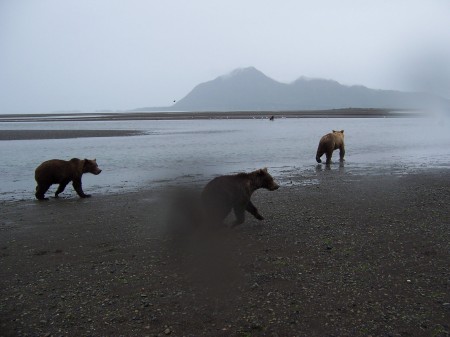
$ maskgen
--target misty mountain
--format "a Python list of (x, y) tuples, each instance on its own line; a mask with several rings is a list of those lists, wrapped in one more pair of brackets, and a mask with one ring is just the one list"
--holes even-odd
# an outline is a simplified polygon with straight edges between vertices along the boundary
[(229, 74), (218, 77), (213, 80), (199, 84), (188, 94), (172, 106), (169, 110), (190, 111), (231, 111), (254, 110), (268, 111), (273, 110), (313, 110), (347, 108), (419, 108), (424, 104), (424, 100), (430, 101), (431, 97), (429, 95), (388, 90), (376, 90), (361, 86), (346, 86), (332, 80), (300, 78), (289, 84), (275, 81), (253, 67), (249, 67), (235, 70)]

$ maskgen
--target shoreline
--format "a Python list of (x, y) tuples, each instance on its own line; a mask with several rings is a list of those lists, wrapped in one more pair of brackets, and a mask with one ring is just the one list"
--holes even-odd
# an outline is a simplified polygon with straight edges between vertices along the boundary
[(174, 242), (167, 235), (165, 219), (168, 208), (165, 189), (143, 190), (129, 193), (93, 196), (87, 199), (79, 199), (75, 195), (46, 202), (31, 201), (1, 202), (3, 217), (0, 223), (0, 261), (1, 269), (0, 326), (3, 336), (66, 335), (105, 335), (238, 336), (309, 335), (376, 336), (444, 336), (449, 334), (450, 308), (450, 255), (450, 213), (450, 171), (434, 170), (404, 176), (388, 175), (374, 176), (354, 175), (336, 170), (317, 171), (318, 184), (283, 186), (277, 191), (257, 191), (252, 200), (266, 220), (259, 222), (247, 214), (245, 223), (233, 230), (225, 229), (216, 234), (182, 237)]
[[(163, 120), (167, 121), (174, 120), (209, 120), (268, 119), (272, 116), (276, 119), (295, 118), (394, 118), (423, 117), (424, 115), (418, 112), (392, 110), (384, 109), (335, 109), (333, 110), (289, 111), (240, 111), (218, 112), (134, 112), (112, 113), (66, 113), (44, 114), (10, 114), (0, 115), (0, 123), (7, 127), (8, 123), (22, 123), (25, 127), (26, 123), (76, 122), (103, 121), (101, 122), (116, 121)], [(128, 130), (82, 129), (78, 130), (64, 129), (55, 130), (49, 129), (40, 130), (30, 129), (6, 129), (0, 129), (0, 141), (23, 140), (62, 139), (97, 137), (116, 137), (145, 135), (145, 132), (138, 130)]]
[(182, 120), (223, 119), (243, 119), (266, 118), (273, 116), (276, 118), (387, 118), (420, 117), (424, 115), (420, 112), (395, 109), (355, 108), (349, 108), (347, 109), (315, 110), (293, 111), (201, 111), (197, 112), (167, 111), (162, 112), (136, 111), (109, 113), (100, 112), (98, 113), (65, 113), (43, 114), (6, 114), (0, 115), (0, 123), (15, 122), (43, 122), (66, 121), (95, 121), (148, 120)]

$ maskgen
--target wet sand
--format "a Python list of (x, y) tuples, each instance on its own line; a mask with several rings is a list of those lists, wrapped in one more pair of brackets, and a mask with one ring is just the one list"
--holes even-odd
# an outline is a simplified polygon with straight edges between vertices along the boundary
[(94, 195), (89, 199), (78, 199), (69, 186), (63, 198), (40, 201), (1, 202), (2, 216), (0, 223), (0, 336), (11, 336), (323, 336), (447, 336), (450, 332), (450, 170), (431, 170), (409, 175), (352, 176), (332, 166), (331, 170), (317, 171), (318, 185), (297, 186), (302, 177), (293, 177), (292, 184), (273, 192), (258, 190), (252, 199), (266, 220), (260, 222), (247, 215), (246, 223), (234, 229), (225, 229), (211, 235), (193, 235), (174, 238), (168, 235), (165, 220), (168, 210), (163, 191), (151, 189), (133, 193), (97, 196), (87, 185), (85, 191)]
[(0, 141), (5, 140), (24, 140), (47, 139), (65, 139), (72, 138), (95, 137), (110, 137), (131, 136), (140, 135), (144, 133), (136, 130), (0, 130)]

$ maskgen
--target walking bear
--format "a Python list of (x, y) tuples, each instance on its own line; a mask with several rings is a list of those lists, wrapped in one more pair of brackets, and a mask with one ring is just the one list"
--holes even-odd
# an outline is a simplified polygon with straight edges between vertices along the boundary
[(83, 193), (81, 178), (84, 173), (91, 173), (95, 175), (100, 174), (102, 170), (97, 166), (96, 159), (91, 160), (87, 159), (81, 160), (77, 158), (73, 158), (68, 161), (56, 159), (49, 160), (44, 162), (37, 167), (35, 171), (35, 179), (37, 183), (35, 197), (40, 200), (49, 200), (45, 196), (45, 194), (52, 184), (60, 184), (55, 194), (56, 199), (60, 193), (63, 192), (67, 184), (72, 181), (74, 189), (81, 198), (91, 197), (90, 195)]
[(250, 199), (252, 195), (257, 189), (264, 188), (273, 191), (279, 188), (279, 186), (268, 172), (266, 168), (249, 173), (241, 173), (234, 175), (228, 175), (215, 178), (208, 183), (203, 190), (201, 196), (202, 204), (208, 220), (214, 224), (222, 224), (224, 220), (233, 208), (236, 218), (231, 226), (241, 225), (245, 220), (245, 211), (251, 213), (256, 219), (260, 220), (264, 219)]
[(322, 162), (320, 158), (323, 154), (326, 154), (326, 164), (329, 165), (331, 161), (332, 154), (334, 150), (339, 149), (340, 151), (340, 161), (344, 161), (345, 150), (344, 143), (344, 130), (338, 131), (333, 130), (332, 133), (329, 133), (323, 136), (320, 140), (316, 155), (316, 160), (319, 164)]

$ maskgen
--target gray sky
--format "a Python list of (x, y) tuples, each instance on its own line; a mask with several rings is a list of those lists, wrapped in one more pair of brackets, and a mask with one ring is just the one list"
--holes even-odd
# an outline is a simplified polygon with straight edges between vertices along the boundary
[(119, 110), (153, 106), (170, 106), (174, 99), (181, 99), (196, 85), (241, 67), (254, 66), (273, 79), (283, 82), (291, 82), (301, 76), (333, 79), (345, 84), (361, 84), (372, 88), (409, 90), (424, 88), (450, 98), (450, 1), (446, 0), (313, 0), (309, 1), (291, 0), (116, 0), (0, 0), (0, 113), (32, 113), (68, 110), (93, 111), (103, 109)]

